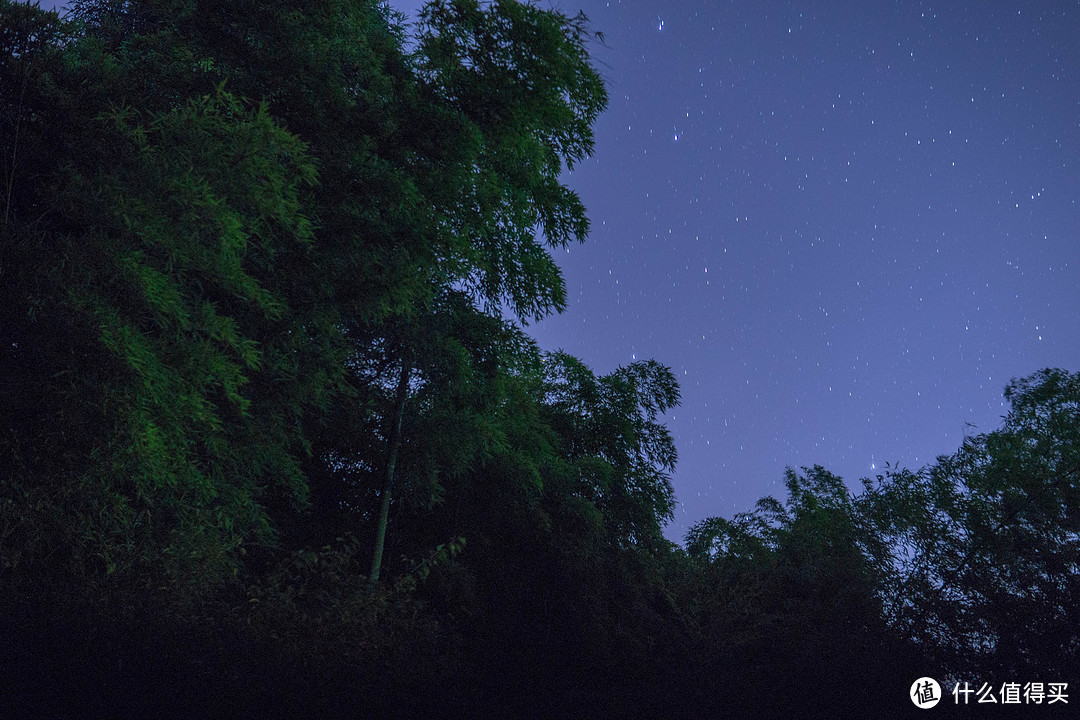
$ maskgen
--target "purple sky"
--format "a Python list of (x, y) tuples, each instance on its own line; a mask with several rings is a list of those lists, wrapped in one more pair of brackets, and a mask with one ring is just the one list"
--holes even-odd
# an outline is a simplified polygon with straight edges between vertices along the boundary
[[(762, 494), (783, 494), (784, 467), (820, 464), (856, 484), (890, 462), (917, 468), (958, 447), (965, 433), (994, 429), (1005, 410), (1001, 391), (1009, 379), (1051, 366), (1080, 370), (1080, 47), (1078, 2), (776, 2), (748, 1), (610, 2), (563, 0), (552, 5), (571, 15), (582, 9), (607, 39), (593, 54), (608, 84), (611, 104), (596, 126), (597, 153), (566, 178), (588, 206), (594, 229), (587, 243), (559, 255), (570, 297), (567, 311), (530, 329), (545, 349), (565, 349), (604, 373), (636, 359), (654, 358), (672, 367), (682, 386), (683, 404), (666, 418), (681, 455), (674, 482), (680, 503), (667, 535), (677, 541), (697, 519), (748, 510)], [(397, 0), (391, 3), (411, 15), (421, 3)]]
[[(748, 510), (762, 494), (783, 494), (784, 467), (821, 464), (856, 485), (889, 462), (917, 468), (958, 447), (965, 433), (994, 429), (1005, 411), (1002, 390), (1009, 380), (1051, 365), (1080, 370), (1080, 58), (1080, 3), (754, 2), (603, 2), (564, 0), (554, 5), (570, 15), (582, 8), (607, 39), (593, 54), (608, 84), (611, 104), (596, 126), (597, 153), (567, 178), (588, 206), (594, 229), (587, 243), (559, 256), (571, 301), (566, 312), (531, 329), (543, 347), (567, 349), (603, 373), (635, 359), (654, 358), (672, 367), (682, 385), (683, 405), (667, 417), (681, 455), (674, 482), (680, 504), (667, 535), (677, 541), (696, 519)], [(397, 2), (409, 12), (420, 3)]]

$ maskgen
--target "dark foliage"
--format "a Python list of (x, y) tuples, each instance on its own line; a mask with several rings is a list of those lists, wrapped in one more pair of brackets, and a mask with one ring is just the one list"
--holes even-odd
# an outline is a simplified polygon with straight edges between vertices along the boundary
[(559, 177), (592, 150), (592, 125), (607, 99), (590, 59), (587, 20), (511, 1), (437, 0), (428, 4), (411, 39), (392, 12), (372, 1), (81, 0), (67, 19), (22, 3), (0, 2), (0, 717), (567, 717), (572, 718), (902, 716), (918, 711), (905, 699), (913, 679), (1080, 682), (1080, 376), (1051, 369), (1010, 384), (1005, 424), (919, 472), (897, 469), (865, 483), (858, 496), (821, 466), (786, 473), (787, 499), (764, 498), (753, 512), (700, 522), (677, 547), (661, 533), (673, 513), (676, 449), (661, 419), (681, 398), (671, 371), (653, 360), (597, 374), (572, 356), (539, 351), (525, 325), (565, 306), (565, 290), (549, 251), (586, 238), (584, 206)]

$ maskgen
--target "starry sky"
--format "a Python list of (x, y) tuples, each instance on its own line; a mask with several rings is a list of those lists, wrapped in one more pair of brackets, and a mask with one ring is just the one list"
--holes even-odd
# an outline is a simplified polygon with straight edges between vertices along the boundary
[[(995, 429), (1007, 409), (1001, 392), (1010, 380), (1049, 366), (1080, 371), (1080, 10), (1079, 2), (790, 2), (683, 0), (669, 2), (561, 0), (553, 5), (571, 16), (582, 9), (606, 39), (592, 48), (610, 95), (609, 108), (596, 124), (596, 154), (566, 177), (588, 207), (594, 228), (588, 241), (559, 256), (570, 298), (566, 313), (530, 328), (543, 347), (576, 354), (601, 373), (638, 359), (654, 358), (672, 368), (682, 385), (683, 405), (666, 417), (681, 456), (673, 481), (680, 504), (666, 534), (677, 542), (697, 519), (749, 510), (763, 494), (784, 495), (784, 468), (822, 464), (857, 488), (861, 477), (876, 475), (889, 463), (917, 469), (958, 448), (965, 435)], [(419, 2), (392, 3), (412, 14)]]
[[(673, 480), (680, 504), (666, 534), (678, 542), (695, 520), (749, 510), (763, 494), (783, 495), (784, 468), (822, 464), (857, 488), (859, 478), (881, 472), (887, 462), (916, 469), (957, 448), (965, 435), (995, 429), (1006, 409), (1001, 392), (1009, 380), (1048, 366), (1080, 371), (1080, 108), (1080, 2), (978, 2), (695, 0), (669, 1), (542, 0), (571, 16), (582, 9), (606, 39), (591, 48), (610, 95), (609, 108), (596, 125), (596, 153), (565, 177), (588, 207), (593, 226), (589, 241), (557, 256), (569, 290), (567, 312), (529, 328), (543, 348), (568, 350), (602, 373), (638, 359), (653, 358), (671, 367), (682, 385), (683, 404), (665, 417), (681, 455)], [(391, 0), (391, 4), (414, 18), (418, 0)]]

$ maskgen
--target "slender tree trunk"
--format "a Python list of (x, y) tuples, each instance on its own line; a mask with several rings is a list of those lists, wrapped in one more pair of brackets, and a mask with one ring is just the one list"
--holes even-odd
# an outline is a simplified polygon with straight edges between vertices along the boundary
[(380, 513), (376, 533), (376, 539), (369, 577), (369, 587), (373, 587), (379, 579), (388, 519), (395, 468), (401, 442), (401, 431), (409, 379), (411, 372), (411, 365), (407, 359), (403, 360), (395, 401), (395, 412), (390, 429), (389, 450), (386, 468), (386, 477), (381, 499)]

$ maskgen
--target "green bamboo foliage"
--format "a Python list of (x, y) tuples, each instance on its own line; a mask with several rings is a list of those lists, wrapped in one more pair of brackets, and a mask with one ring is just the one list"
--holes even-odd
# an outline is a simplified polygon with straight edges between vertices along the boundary
[(69, 559), (78, 572), (147, 573), (198, 584), (233, 573), (242, 543), (272, 536), (263, 503), (277, 495), (302, 503), (307, 489), (300, 466), (306, 443), (297, 425), (305, 404), (323, 397), (333, 371), (301, 375), (310, 354), (302, 341), (320, 333), (317, 318), (293, 310), (296, 263), (310, 256), (314, 230), (302, 207), (302, 193), (317, 181), (304, 144), (282, 129), (263, 107), (250, 108), (221, 88), (165, 109), (139, 109), (110, 99), (122, 77), (93, 42), (47, 45), (18, 51), (18, 38), (47, 37), (68, 27), (46, 13), (4, 4), (3, 18), (10, 40), (2, 69), (23, 84), (19, 96), (4, 96), (3, 119), (19, 126), (19, 136), (5, 136), (8, 151), (37, 151), (36, 162), (15, 163), (4, 181), (11, 202), (4, 224), (3, 290), (8, 310), (4, 324), (5, 405), (26, 419), (21, 427), (10, 427), (3, 446), (13, 472), (5, 477), (11, 497), (21, 499), (25, 522), (53, 528), (27, 543), (43, 556)]
[(249, 385), (258, 375), (282, 369), (284, 348), (265, 341), (274, 335), (299, 330), (282, 321), (288, 307), (273, 277), (275, 258), (295, 255), (311, 244), (311, 225), (300, 212), (298, 189), (316, 178), (301, 143), (274, 125), (264, 108), (248, 113), (227, 92), (195, 99), (181, 109), (143, 119), (131, 110), (115, 109), (102, 117), (120, 147), (122, 160), (80, 181), (97, 188), (97, 210), (82, 252), (95, 252), (82, 269), (94, 268), (68, 297), (73, 306), (98, 323), (104, 348), (127, 370), (110, 394), (118, 398), (119, 444), (127, 445), (118, 475), (134, 485), (136, 505), (176, 507), (178, 520), (168, 532), (167, 554), (228, 566), (228, 552), (251, 534), (264, 536), (269, 525), (257, 502), (268, 487), (281, 486), (301, 500), (305, 487), (296, 458), (278, 448), (302, 444), (273, 406), (262, 402)]

